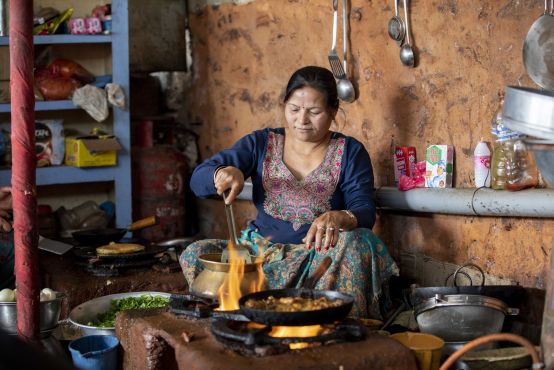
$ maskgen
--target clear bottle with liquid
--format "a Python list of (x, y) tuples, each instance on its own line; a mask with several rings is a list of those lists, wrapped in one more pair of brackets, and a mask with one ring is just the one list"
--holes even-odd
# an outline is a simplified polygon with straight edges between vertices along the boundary
[(506, 189), (514, 191), (537, 186), (538, 182), (538, 170), (530, 152), (527, 149), (522, 139), (523, 135), (518, 132), (510, 130), (503, 125), (502, 118), (502, 104), (500, 108), (495, 114), (492, 121), (491, 132), (497, 137), (493, 147), (493, 151), (491, 163), (491, 188), (498, 190)]

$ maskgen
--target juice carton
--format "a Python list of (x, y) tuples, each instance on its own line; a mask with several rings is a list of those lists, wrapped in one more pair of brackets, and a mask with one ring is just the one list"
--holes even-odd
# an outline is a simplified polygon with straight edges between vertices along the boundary
[(431, 145), (427, 147), (426, 154), (426, 163), (425, 186), (429, 188), (443, 188), (452, 187), (453, 161), (454, 148), (450, 145)]
[(398, 186), (401, 176), (404, 175), (411, 177), (414, 175), (415, 166), (416, 162), (416, 151), (415, 147), (404, 147), (396, 146), (395, 151), (393, 158), (395, 179), (395, 185)]

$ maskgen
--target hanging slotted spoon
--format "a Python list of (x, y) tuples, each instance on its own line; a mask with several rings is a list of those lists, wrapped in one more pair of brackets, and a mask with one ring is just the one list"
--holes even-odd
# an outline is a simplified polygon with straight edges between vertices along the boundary
[(336, 48), (337, 27), (338, 19), (338, 0), (332, 0), (333, 12), (333, 21), (332, 42), (332, 46), (329, 52), (328, 57), (331, 69), (336, 79), (345, 79), (346, 77), (345, 72), (342, 65), (337, 53)]

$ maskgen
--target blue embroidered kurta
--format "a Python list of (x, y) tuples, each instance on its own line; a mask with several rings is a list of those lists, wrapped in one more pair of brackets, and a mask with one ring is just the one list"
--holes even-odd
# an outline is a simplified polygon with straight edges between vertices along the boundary
[(194, 170), (191, 180), (191, 188), (196, 195), (203, 198), (216, 195), (213, 177), (215, 170), (221, 166), (233, 166), (239, 168), (246, 178), (250, 177), (253, 184), (253, 202), (258, 212), (256, 219), (248, 225), (251, 229), (277, 243), (299, 244), (315, 218), (329, 210), (349, 209), (356, 215), (359, 228), (372, 228), (375, 221), (374, 185), (371, 161), (369, 155), (361, 143), (355, 139), (333, 131), (328, 150), (322, 163), (302, 180), (297, 180), (283, 162), (283, 148), (285, 133), (283, 128), (257, 130), (243, 137), (233, 147), (224, 150), (204, 162)]

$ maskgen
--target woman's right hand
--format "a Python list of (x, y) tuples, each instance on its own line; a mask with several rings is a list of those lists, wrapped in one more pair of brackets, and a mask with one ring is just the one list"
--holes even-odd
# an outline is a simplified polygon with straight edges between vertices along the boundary
[(226, 204), (231, 204), (235, 199), (242, 191), (244, 186), (244, 176), (241, 170), (235, 167), (231, 166), (226, 166), (228, 167), (223, 167), (217, 170), (214, 177), (214, 183), (216, 190), (218, 194), (223, 196), (224, 192), (230, 189), (229, 193), (224, 197)]

